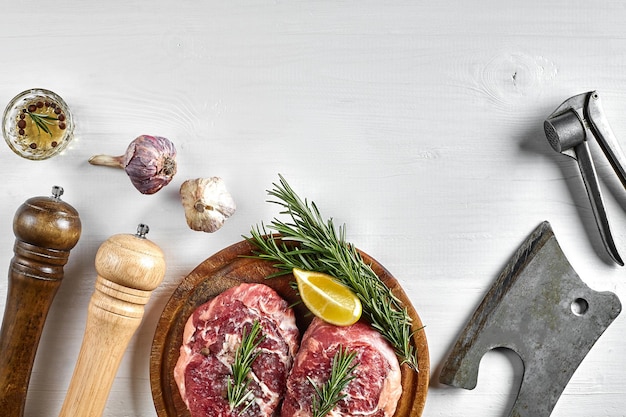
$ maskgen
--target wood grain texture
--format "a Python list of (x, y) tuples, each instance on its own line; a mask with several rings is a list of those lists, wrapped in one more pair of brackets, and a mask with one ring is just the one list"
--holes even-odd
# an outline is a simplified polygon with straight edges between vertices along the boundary
[(157, 245), (143, 237), (129, 234), (120, 234), (109, 237), (101, 246), (96, 255), (96, 269), (98, 273), (95, 290), (89, 304), (87, 322), (83, 340), (72, 378), (59, 417), (85, 416), (98, 417), (103, 414), (110, 390), (128, 343), (141, 323), (144, 313), (144, 306), (149, 300), (151, 293), (161, 282), (165, 274), (165, 266), (164, 254)]
[[(65, 268), (65, 276), (46, 321), (32, 372), (25, 417), (55, 417), (62, 404), (80, 347), (96, 274), (93, 267), (97, 249), (111, 234), (132, 230), (139, 221), (151, 225), (150, 239), (162, 246), (168, 262), (166, 276), (146, 306), (144, 320), (130, 341), (113, 384), (104, 414), (111, 417), (156, 417), (149, 381), (150, 346), (161, 312), (180, 281), (208, 256), (240, 240), (253, 224), (271, 219), (278, 209), (267, 202), (266, 191), (281, 173), (300, 194), (314, 200), (325, 214), (347, 225), (347, 238), (391, 270), (425, 323), (434, 376), (463, 326), (522, 239), (542, 220), (550, 221), (565, 253), (579, 275), (592, 289), (611, 291), (626, 300), (625, 272), (605, 258), (575, 161), (552, 151), (542, 130), (543, 120), (567, 97), (594, 89), (602, 94), (605, 112), (618, 140), (626, 147), (626, 9), (622, 1), (479, 1), (267, 0), (234, 1), (114, 0), (95, 2), (69, 0), (52, 5), (36, 0), (23, 7), (8, 4), (0, 11), (0, 105), (27, 88), (45, 87), (63, 96), (76, 118), (75, 139), (63, 155), (37, 163), (21, 159), (1, 144), (0, 265), (8, 266), (13, 255), (12, 212), (28, 197), (45, 194), (57, 183), (80, 213), (84, 231)], [(626, 353), (623, 344), (626, 322), (624, 313), (606, 331), (577, 370), (553, 412), (553, 417), (623, 416), (626, 403)], [(523, 372), (511, 356), (498, 350), (482, 360), (477, 388), (472, 392), (430, 384), (425, 417), (504, 417)], [(99, 169), (85, 162), (95, 153), (120, 154), (139, 133), (166, 136), (177, 145), (179, 169), (171, 184), (154, 196), (140, 196), (122, 171)], [(177, 193), (184, 179), (221, 175), (238, 205), (237, 211), (215, 235), (189, 231)], [(597, 166), (618, 248), (626, 254), (625, 191), (601, 160)], [(4, 309), (9, 282), (0, 279), (0, 310)]]
[[(225, 290), (243, 282), (264, 283), (272, 288), (291, 305), (294, 305), (297, 324), (302, 334), (310, 322), (311, 316), (290, 285), (294, 278), (290, 275), (270, 279), (266, 278), (277, 270), (268, 262), (250, 258), (253, 247), (245, 240), (222, 250), (201, 263), (183, 280), (166, 305), (155, 332), (151, 353), (151, 384), (158, 417), (190, 416), (187, 408), (179, 394), (173, 373), (179, 354), (185, 324), (194, 310)], [(401, 367), (403, 392), (394, 417), (421, 417), (426, 400), (430, 371), (428, 347), (422, 322), (396, 279), (382, 266), (366, 254), (362, 254), (365, 262), (372, 265), (372, 269), (400, 300), (407, 309), (413, 321), (414, 336), (410, 341), (418, 352), (418, 360), (419, 372), (415, 372), (405, 365)]]
[(64, 277), (64, 267), (68, 260), (71, 250), (77, 243), (81, 234), (81, 224), (78, 212), (70, 205), (55, 197), (32, 197), (19, 206), (13, 218), (13, 230), (15, 235), (14, 254), (9, 267), (7, 297), (0, 332), (0, 409), (6, 417), (21, 417), (24, 413), (31, 373), (48, 312)]

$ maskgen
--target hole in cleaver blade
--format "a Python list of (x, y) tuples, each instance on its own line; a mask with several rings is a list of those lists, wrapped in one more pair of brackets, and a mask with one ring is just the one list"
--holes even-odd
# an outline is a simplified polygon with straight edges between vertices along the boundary
[(439, 380), (444, 384), (471, 390), (476, 387), (480, 360), (487, 351), (496, 348), (508, 348), (520, 355), (524, 368), (519, 393), (510, 413), (509, 417), (548, 417), (573, 374), (584, 358), (601, 335), (621, 312), (621, 304), (617, 296), (610, 292), (597, 292), (589, 288), (579, 277), (563, 253), (548, 222), (542, 222), (528, 237), (518, 249), (490, 289), (459, 336), (442, 369)]

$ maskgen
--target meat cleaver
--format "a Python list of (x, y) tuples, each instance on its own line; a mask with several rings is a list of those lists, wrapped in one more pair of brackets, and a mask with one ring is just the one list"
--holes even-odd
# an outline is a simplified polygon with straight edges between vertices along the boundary
[(461, 388), (470, 389), (476, 388), (479, 364), (484, 354), (494, 348), (507, 348), (517, 353), (523, 362), (524, 369), (519, 393), (508, 417), (546, 417), (550, 415), (564, 389), (577, 368), (594, 344), (621, 311), (621, 304), (617, 296), (610, 292), (596, 292), (583, 283), (564, 255), (548, 222), (542, 222), (529, 236), (513, 256), (484, 298), (460, 335), (446, 361), (439, 378), (441, 383)]

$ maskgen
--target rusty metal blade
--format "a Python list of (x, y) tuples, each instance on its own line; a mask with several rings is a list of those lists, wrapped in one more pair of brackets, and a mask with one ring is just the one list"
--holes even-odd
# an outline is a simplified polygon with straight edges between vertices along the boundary
[(486, 352), (495, 348), (507, 348), (517, 353), (523, 362), (524, 369), (520, 390), (509, 417), (548, 417), (578, 366), (601, 335), (621, 311), (621, 304), (617, 296), (610, 292), (596, 292), (583, 283), (563, 253), (548, 222), (543, 222), (528, 237), (518, 249), (490, 289), (458, 338), (444, 365), (439, 380), (444, 384), (472, 390), (476, 386), (480, 361)]

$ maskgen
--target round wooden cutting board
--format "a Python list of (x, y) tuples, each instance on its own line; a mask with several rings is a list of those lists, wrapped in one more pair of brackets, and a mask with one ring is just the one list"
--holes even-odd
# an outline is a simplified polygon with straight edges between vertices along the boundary
[[(167, 303), (157, 325), (151, 351), (150, 366), (151, 389), (156, 410), (159, 417), (189, 417), (190, 415), (178, 391), (173, 375), (173, 371), (179, 356), (184, 326), (190, 315), (196, 308), (227, 289), (243, 282), (256, 283), (263, 283), (271, 287), (292, 305), (300, 299), (290, 286), (290, 281), (294, 279), (291, 274), (276, 278), (265, 278), (276, 271), (269, 262), (251, 258), (253, 246), (245, 240), (224, 249), (204, 261), (193, 270), (178, 286)], [(380, 278), (405, 305), (413, 321), (414, 336), (411, 341), (418, 353), (419, 373), (403, 365), (401, 370), (403, 391), (394, 417), (418, 417), (422, 415), (427, 393), (429, 377), (429, 356), (426, 338), (422, 323), (402, 288), (394, 277), (382, 266), (369, 256), (361, 252), (363, 258)], [(302, 334), (312, 318), (301, 302), (294, 307), (298, 326)]]

